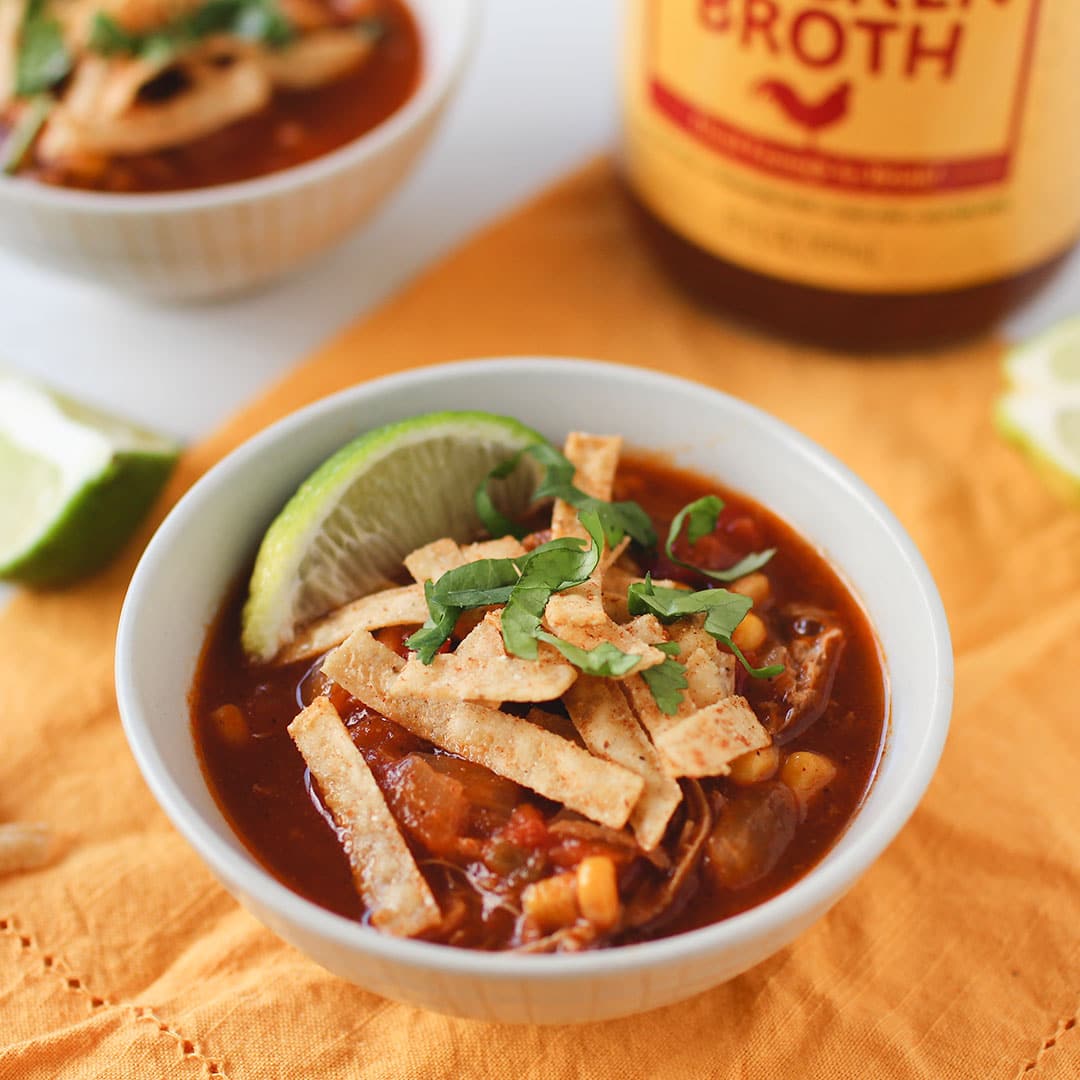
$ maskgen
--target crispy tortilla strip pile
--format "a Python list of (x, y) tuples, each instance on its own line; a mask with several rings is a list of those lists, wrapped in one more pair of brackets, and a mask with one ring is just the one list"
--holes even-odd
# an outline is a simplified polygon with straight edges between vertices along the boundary
[(299, 631), (295, 639), (281, 650), (272, 662), (279, 664), (315, 659), (340, 644), (353, 632), (360, 629), (371, 631), (390, 627), (421, 626), (429, 615), (422, 583), (437, 578), (449, 570), (481, 559), (512, 558), (525, 554), (521, 544), (513, 536), (460, 547), (451, 539), (440, 539), (417, 550), (405, 557), (405, 565), (417, 584), (388, 589), (359, 598), (308, 624)]
[(435, 656), (430, 665), (424, 665), (416, 654), (412, 654), (390, 692), (393, 697), (419, 697), (430, 701), (537, 702), (559, 699), (571, 686), (577, 677), (577, 671), (549, 645), (540, 643), (538, 660), (534, 661), (508, 655), (505, 651), (498, 612), (491, 612), (464, 639), (453, 653)]
[(612, 829), (623, 827), (644, 787), (641, 778), (628, 770), (600, 758), (526, 720), (477, 703), (435, 701), (392, 694), (404, 661), (361, 629), (328, 657), (322, 671), (355, 697), (393, 719), (403, 727), (442, 748), (485, 767)]
[[(604, 609), (603, 598), (604, 577), (613, 557), (606, 565), (603, 559), (588, 583), (551, 597), (545, 612), (544, 623), (551, 632), (583, 649), (592, 649), (606, 640), (624, 652), (640, 655), (642, 659), (635, 671), (662, 664), (665, 656), (646, 640), (613, 621)], [(606, 501), (611, 500), (622, 442), (621, 438), (571, 433), (564, 448), (565, 455), (575, 466), (574, 485), (587, 495)], [(557, 498), (552, 513), (552, 538), (575, 536), (588, 540), (588, 534), (581, 525), (575, 508)], [(625, 538), (613, 555), (620, 556), (627, 546)], [(664, 640), (661, 635), (652, 641)]]
[(303, 757), (329, 811), (342, 834), (357, 889), (372, 912), (371, 921), (377, 928), (398, 936), (413, 936), (439, 924), (442, 915), (394, 820), (371, 771), (330, 701), (320, 696), (291, 722), (288, 731)]
[[(726, 775), (736, 757), (769, 744), (770, 738), (745, 699), (735, 694), (735, 657), (721, 651), (698, 617), (663, 626), (653, 615), (630, 618), (625, 592), (641, 575), (621, 544), (603, 557), (588, 583), (550, 597), (542, 620), (546, 630), (586, 650), (606, 641), (642, 659), (622, 680), (582, 675), (551, 646), (540, 642), (536, 661), (506, 654), (499, 609), (481, 609), (463, 614), (456, 631), (457, 647), (425, 665), (412, 653), (406, 661), (371, 634), (387, 626), (419, 626), (427, 617), (422, 583), (479, 558), (516, 558), (525, 552), (518, 540), (506, 537), (463, 547), (445, 537), (411, 553), (403, 562), (417, 584), (366, 596), (307, 626), (277, 662), (314, 658), (330, 649), (322, 672), (358, 700), (435, 745), (514, 781), (605, 828), (618, 830), (645, 852), (656, 852), (684, 795), (677, 778)], [(346, 840), (357, 886), (381, 927), (393, 933), (417, 934), (438, 922), (438, 910), (362, 758), (330, 703), (322, 698), (295, 720), (289, 728)], [(610, 502), (621, 448), (620, 439), (575, 433), (568, 439), (564, 453), (576, 468), (574, 484), (588, 495)], [(674, 716), (662, 712), (641, 672), (666, 661), (657, 644), (677, 643), (688, 687)], [(556, 499), (552, 515), (552, 537), (588, 537), (573, 506)], [(533, 708), (525, 719), (502, 710), (502, 702), (562, 703), (570, 722), (556, 709)]]

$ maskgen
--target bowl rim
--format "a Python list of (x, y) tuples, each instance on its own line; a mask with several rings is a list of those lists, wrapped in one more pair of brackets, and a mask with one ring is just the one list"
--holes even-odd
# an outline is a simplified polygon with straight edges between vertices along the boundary
[(412, 94), (400, 107), (374, 127), (337, 148), (301, 164), (244, 180), (198, 188), (165, 192), (115, 193), (66, 188), (0, 175), (0, 202), (68, 210), (90, 214), (135, 216), (141, 213), (187, 213), (264, 199), (319, 182), (375, 158), (438, 109), (460, 79), (478, 38), (483, 0), (457, 0), (463, 11), (460, 27), (439, 36), (447, 38), (452, 48), (438, 66), (433, 66), (433, 22), (408, 0), (403, 0), (416, 23), (422, 46), (419, 80)]
[[(913, 813), (934, 774), (948, 733), (953, 697), (953, 656), (947, 619), (937, 587), (922, 556), (900, 522), (864, 481), (827, 451), (776, 417), (738, 398), (692, 380), (617, 363), (562, 357), (493, 357), (433, 365), (376, 378), (318, 400), (278, 420), (230, 452), (195, 482), (168, 514), (141, 557), (125, 598), (117, 632), (115, 670), (117, 695), (124, 733), (145, 781), (175, 827), (228, 887), (253, 896), (280, 920), (337, 947), (415, 969), (434, 969), (444, 974), (549, 981), (654, 968), (775, 934), (808, 914), (821, 915), (881, 855)], [(588, 373), (627, 380), (641, 390), (676, 388), (711, 397), (763, 427), (859, 502), (893, 540), (926, 609), (933, 670), (926, 672), (931, 698), (926, 727), (889, 802), (876, 807), (876, 816), (857, 839), (843, 834), (822, 860), (798, 881), (767, 901), (717, 923), (655, 940), (576, 954), (541, 955), (479, 951), (392, 937), (321, 907), (283, 885), (248, 852), (237, 851), (208, 826), (174, 780), (137, 708), (134, 675), (128, 664), (141, 592), (156, 572), (160, 556), (206, 492), (229, 482), (230, 475), (273, 444), (340, 406), (380, 395), (383, 391), (456, 376), (491, 372), (496, 365), (503, 370)], [(892, 690), (887, 686), (888, 713), (892, 714)], [(894, 741), (888, 738), (878, 768)]]

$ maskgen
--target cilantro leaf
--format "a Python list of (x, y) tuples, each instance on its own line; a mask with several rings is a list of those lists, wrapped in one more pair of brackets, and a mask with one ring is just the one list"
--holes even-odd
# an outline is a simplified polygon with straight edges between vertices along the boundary
[[(588, 579), (598, 564), (604, 545), (604, 538), (599, 520), (595, 514), (585, 512), (579, 518), (590, 536), (591, 544), (587, 549), (580, 538), (561, 538), (539, 547), (521, 560), (521, 576), (511, 593), (502, 612), (501, 623), (505, 647), (509, 654), (528, 659), (537, 659), (537, 637), (541, 629), (541, 620), (548, 601), (554, 593), (581, 584)], [(566, 540), (576, 541), (577, 547), (555, 546)]]
[(540, 632), (541, 618), (553, 591), (543, 584), (524, 584), (516, 588), (503, 610), (501, 616), (502, 634), (507, 653), (525, 659), (536, 660), (538, 656), (537, 636)]
[(644, 582), (635, 582), (628, 587), (628, 611), (633, 615), (652, 613), (664, 622), (696, 614), (705, 614), (704, 629), (721, 643), (729, 647), (749, 674), (756, 678), (772, 677), (783, 672), (782, 664), (754, 669), (732, 640), (732, 634), (753, 605), (750, 598), (722, 589), (708, 589), (694, 592), (655, 585), (648, 575)]
[(131, 34), (113, 17), (102, 11), (97, 11), (91, 21), (87, 45), (89, 50), (105, 57), (123, 53), (135, 54), (140, 49), (140, 36)]
[(48, 13), (46, 0), (30, 0), (25, 10), (19, 31), (15, 73), (15, 95), (21, 97), (29, 97), (45, 92), (63, 80), (71, 71), (73, 60), (65, 42), (60, 23)]
[(692, 544), (715, 530), (719, 516), (725, 504), (718, 496), (708, 495), (690, 503), (677, 514), (672, 524), (667, 540), (666, 549), (670, 552), (670, 547), (681, 531), (683, 521), (689, 516), (689, 525), (687, 531), (688, 540)]
[(652, 613), (663, 622), (670, 622), (677, 618), (704, 613), (706, 617), (706, 629), (712, 634), (731, 634), (752, 606), (751, 598), (722, 589), (710, 589), (695, 591), (657, 586), (648, 575), (644, 581), (631, 584), (627, 591), (629, 613), (633, 615)]
[(688, 519), (687, 538), (691, 545), (714, 531), (724, 503), (718, 496), (708, 495), (692, 502), (682, 508), (672, 521), (665, 544), (665, 556), (673, 563), (693, 570), (713, 580), (724, 582), (729, 582), (763, 567), (775, 554), (776, 549), (772, 548), (749, 554), (732, 566), (723, 570), (706, 569), (678, 557), (674, 551), (674, 545)]
[(477, 488), (474, 494), (474, 504), (479, 517), (485, 528), (492, 537), (510, 535), (519, 539), (526, 535), (526, 530), (499, 511), (495, 506), (488, 489), (489, 481), (509, 477), (518, 468), (524, 453), (523, 449), (494, 468)]
[(676, 715), (683, 699), (683, 691), (688, 688), (685, 666), (672, 658), (680, 653), (679, 645), (674, 642), (660, 642), (653, 646), (666, 654), (663, 663), (641, 671), (641, 676), (648, 687), (660, 711), (666, 715)]
[(218, 34), (228, 34), (276, 48), (289, 44), (295, 38), (295, 29), (280, 9), (277, 0), (206, 0), (191, 11), (145, 33), (131, 33), (107, 13), (97, 12), (91, 24), (87, 48), (103, 56), (126, 55), (162, 63), (183, 52), (207, 37)]
[(584, 649), (562, 639), (544, 630), (538, 630), (535, 635), (538, 640), (551, 645), (559, 651), (564, 658), (585, 674), (600, 677), (620, 678), (633, 670), (642, 658), (637, 654), (623, 652), (610, 642), (604, 641), (590, 649)]
[(408, 648), (416, 651), (425, 665), (431, 664), (437, 652), (450, 637), (458, 620), (464, 609), (459, 607), (444, 604), (435, 598), (433, 582), (426, 581), (424, 588), (430, 616), (422, 628), (411, 635), (406, 641)]
[(433, 585), (432, 594), (440, 604), (459, 607), (464, 609), (505, 603), (521, 575), (515, 559), (485, 559), (454, 568), (441, 575)]
[(756, 668), (751, 665), (741, 650), (728, 635), (717, 639), (730, 648), (749, 675), (755, 678), (770, 678), (780, 674), (784, 671), (784, 666), (780, 664), (765, 666)]
[(424, 626), (407, 640), (407, 646), (417, 652), (424, 664), (430, 664), (438, 650), (451, 636), (458, 617), (466, 610), (494, 605), (505, 605), (502, 617), (503, 636), (507, 652), (534, 660), (537, 654), (536, 634), (547, 602), (552, 594), (581, 584), (588, 579), (598, 565), (603, 546), (603, 534), (595, 515), (586, 514), (581, 519), (592, 540), (591, 546), (579, 537), (557, 538), (515, 559), (484, 559), (455, 568), (424, 585), (429, 617)]
[(544, 467), (544, 474), (533, 494), (533, 499), (558, 498), (570, 504), (581, 513), (594, 513), (600, 521), (606, 543), (610, 549), (627, 536), (647, 549), (655, 546), (657, 539), (650, 517), (637, 503), (630, 501), (612, 503), (589, 496), (573, 485), (575, 467), (563, 454), (547, 443), (538, 443), (526, 447), (491, 471), (474, 495), (476, 509), (484, 525), (493, 536), (508, 535), (522, 536), (525, 532), (494, 508), (488, 490), (488, 480), (510, 476), (527, 453)]
[(34, 142), (55, 105), (55, 99), (49, 94), (40, 94), (31, 99), (22, 110), (4, 142), (0, 156), (0, 168), (5, 173), (11, 175), (16, 173), (29, 153)]

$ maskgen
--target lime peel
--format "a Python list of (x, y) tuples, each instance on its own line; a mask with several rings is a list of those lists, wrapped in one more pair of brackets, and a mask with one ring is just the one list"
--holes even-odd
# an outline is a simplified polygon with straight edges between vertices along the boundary
[(174, 443), (13, 376), (0, 373), (0, 498), (6, 507), (0, 527), (0, 579), (38, 586), (64, 585), (99, 568), (119, 550), (149, 509), (175, 464), (178, 449)]
[(1080, 317), (1061, 323), (1028, 342), (1011, 350), (1004, 362), (1004, 372), (1011, 386), (996, 402), (994, 417), (998, 431), (1022, 450), (1056, 489), (1080, 499)]
[[(297, 627), (345, 603), (391, 583), (407, 553), (445, 535), (462, 542), (475, 539), (481, 528), (472, 493), (494, 467), (527, 445), (544, 441), (540, 434), (513, 419), (477, 411), (449, 411), (422, 415), (370, 431), (338, 450), (306, 479), (266, 532), (255, 563), (243, 615), (242, 640), (246, 652), (255, 659), (270, 660), (294, 635)], [(515, 474), (491, 485), (492, 496), (509, 515), (518, 514), (527, 506), (538, 477), (537, 466), (526, 460)]]

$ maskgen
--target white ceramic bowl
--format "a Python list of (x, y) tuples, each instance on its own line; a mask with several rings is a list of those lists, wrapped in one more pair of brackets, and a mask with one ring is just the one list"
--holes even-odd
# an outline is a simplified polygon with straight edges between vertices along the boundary
[(209, 299), (247, 290), (295, 269), (340, 241), (367, 218), (404, 177), (432, 133), (462, 69), (477, 30), (480, 0), (407, 0), (420, 30), (423, 52), (421, 82), (411, 98), (382, 124), (340, 149), (300, 166), (248, 181), (186, 192), (126, 195), (68, 190), (17, 178), (0, 177), (0, 246), (42, 266), (119, 289), (166, 300)]
[[(946, 736), (952, 699), (952, 659), (946, 619), (932, 577), (908, 536), (879, 499), (845, 468), (805, 438), (752, 406), (689, 382), (635, 369), (580, 361), (522, 359), (477, 361), (429, 368), (361, 385), (292, 414), (231, 454), (195, 485), (159, 528), (134, 575), (119, 626), (116, 675), (119, 705), (130, 746), (153, 793), (172, 820), (226, 887), (268, 926), (333, 972), (376, 993), (448, 1013), (494, 1021), (554, 1023), (598, 1020), (663, 1006), (715, 986), (775, 953), (827, 911), (892, 840), (911, 814), (932, 776)], [(637, 446), (657, 449), (750, 495), (781, 515), (822, 550), (862, 600), (879, 636), (889, 676), (891, 727), (878, 775), (862, 808), (837, 845), (811, 873), (774, 899), (716, 925), (655, 942), (575, 955), (533, 956), (482, 953), (387, 937), (303, 900), (263, 870), (233, 833), (206, 786), (193, 745), (187, 698), (206, 629), (235, 578), (246, 569), (265, 528), (301, 480), (324, 458), (363, 430), (428, 410), (478, 408), (515, 415), (557, 441), (571, 428), (623, 433)]]

